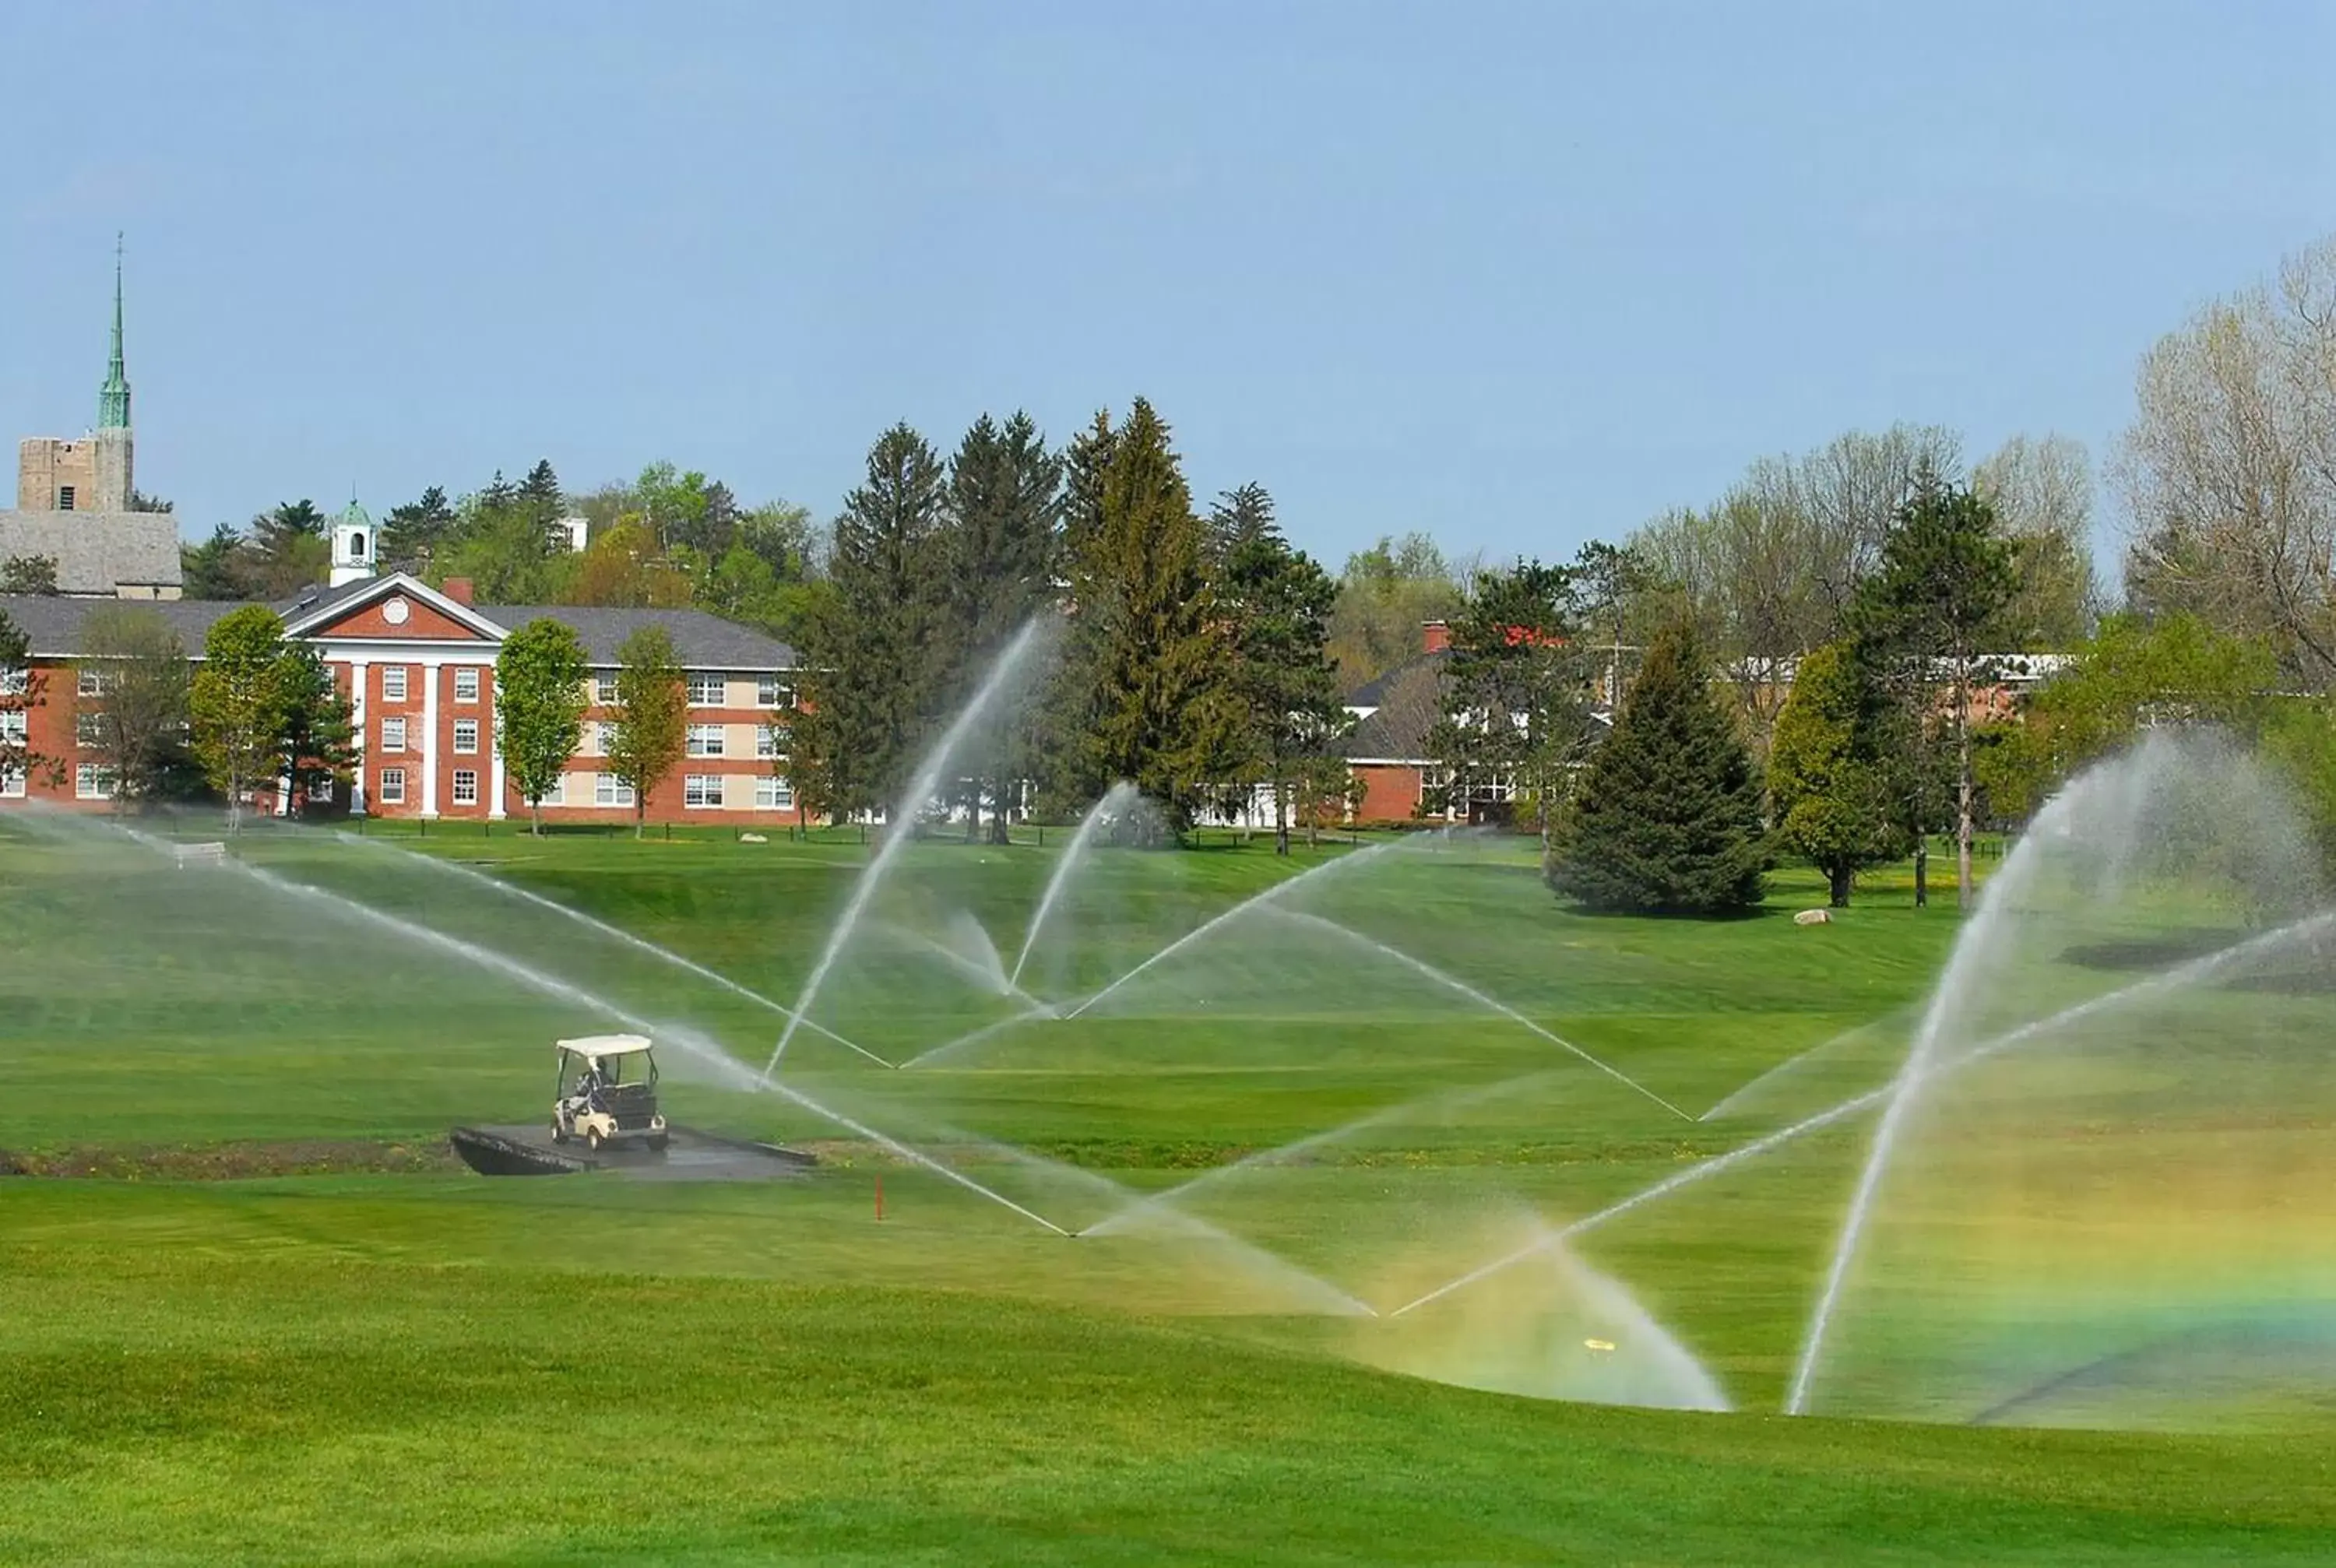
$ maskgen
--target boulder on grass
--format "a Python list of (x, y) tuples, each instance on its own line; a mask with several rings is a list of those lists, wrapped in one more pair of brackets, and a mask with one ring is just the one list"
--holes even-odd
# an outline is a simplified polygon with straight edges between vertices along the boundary
[(1831, 911), (1825, 908), (1815, 908), (1797, 912), (1794, 918), (1796, 926), (1815, 926), (1830, 924), (1833, 920)]

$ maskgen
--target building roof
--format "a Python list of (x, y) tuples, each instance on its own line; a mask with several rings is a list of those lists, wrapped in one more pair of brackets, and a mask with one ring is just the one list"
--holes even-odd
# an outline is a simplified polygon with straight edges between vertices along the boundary
[(41, 511), (0, 510), (0, 561), (14, 557), (48, 557), (56, 560), (58, 586), (63, 594), (112, 597), (119, 586), (176, 587), (182, 581), (177, 519), (171, 514), (152, 512)]
[[(541, 616), (562, 621), (575, 629), (593, 664), (613, 667), (622, 641), (643, 626), (663, 625), (674, 641), (677, 661), (686, 667), (735, 671), (787, 671), (797, 667), (795, 650), (754, 628), (729, 622), (703, 610), (682, 609), (609, 609), (591, 606), (466, 606), (470, 616), (506, 634)], [(78, 651), (83, 620), (98, 606), (123, 603), (159, 614), (176, 629), (190, 654), (198, 654), (212, 624), (241, 605), (238, 602), (195, 600), (126, 601), (65, 597), (0, 596), (0, 610), (26, 633), (35, 657), (69, 658)], [(383, 589), (395, 579), (369, 579), (270, 606), (289, 623), (301, 621), (319, 628), (332, 609)], [(414, 583), (408, 591), (432, 592)]]
[(674, 640), (678, 663), (686, 667), (734, 670), (790, 670), (797, 667), (796, 653), (790, 646), (753, 627), (728, 621), (704, 610), (683, 609), (629, 609), (560, 606), (474, 606), (476, 611), (511, 631), (540, 616), (565, 622), (576, 631), (593, 664), (614, 667), (619, 647), (635, 631), (646, 626), (663, 626)]
[(1350, 760), (1426, 762), (1427, 736), (1442, 715), (1446, 656), (1440, 652), (1419, 655), (1358, 689), (1347, 699), (1347, 707), (1363, 713), (1358, 722), (1340, 744), (1339, 753)]

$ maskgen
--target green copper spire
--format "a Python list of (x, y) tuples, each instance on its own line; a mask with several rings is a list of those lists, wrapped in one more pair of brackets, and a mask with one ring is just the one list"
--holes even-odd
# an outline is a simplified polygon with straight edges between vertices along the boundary
[(122, 254), (122, 239), (118, 233), (115, 299), (107, 377), (101, 390), (99, 429), (128, 429), (131, 425), (131, 388), (127, 380), (124, 363)]

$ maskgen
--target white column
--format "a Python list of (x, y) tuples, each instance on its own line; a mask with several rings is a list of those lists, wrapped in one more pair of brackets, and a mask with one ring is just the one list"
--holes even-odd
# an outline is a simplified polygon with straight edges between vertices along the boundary
[(437, 739), (440, 667), (434, 660), (421, 665), (424, 691), (421, 747), (423, 783), (421, 817), (433, 819), (438, 814), (437, 803), (438, 763), (436, 743)]
[(350, 806), (352, 815), (364, 816), (367, 811), (366, 763), (369, 753), (367, 739), (367, 689), (369, 666), (366, 660), (359, 658), (350, 660), (352, 705), (352, 725), (355, 756)]
[(506, 819), (506, 797), (507, 790), (505, 760), (500, 745), (500, 691), (495, 680), (494, 671), (490, 667), (482, 684), (490, 699), (489, 715), (485, 721), (491, 754), (490, 784), (491, 792), (489, 815), (492, 820)]

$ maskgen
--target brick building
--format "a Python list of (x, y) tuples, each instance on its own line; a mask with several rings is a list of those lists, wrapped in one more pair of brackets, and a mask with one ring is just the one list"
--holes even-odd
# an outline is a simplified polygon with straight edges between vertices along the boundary
[[(805, 821), (785, 772), (795, 700), (795, 655), (784, 643), (698, 610), (476, 605), (459, 579), (435, 590), (401, 573), (354, 579), (277, 608), (288, 636), (315, 647), (350, 702), (360, 761), (335, 809), (384, 817), (492, 820), (525, 816), (529, 808), (510, 783), (496, 738), (494, 660), (505, 637), (538, 616), (562, 620), (579, 633), (593, 671), (583, 744), (543, 811), (548, 822), (630, 821), (635, 802), (601, 763), (600, 730), (611, 717), (618, 646), (642, 626), (661, 625), (672, 638), (689, 685), (687, 755), (646, 803), (649, 821), (770, 826)], [(32, 751), (63, 765), (63, 776), (0, 779), (0, 805), (28, 799), (87, 809), (105, 809), (111, 783), (77, 744), (77, 704), (103, 680), (101, 669), (74, 657), (92, 601), (65, 598), (4, 598), (0, 609), (28, 635), (31, 669), (2, 675), (30, 696), (31, 706), (0, 720), (23, 725)], [(180, 599), (141, 607), (165, 618), (197, 659), (211, 625), (239, 605)]]

